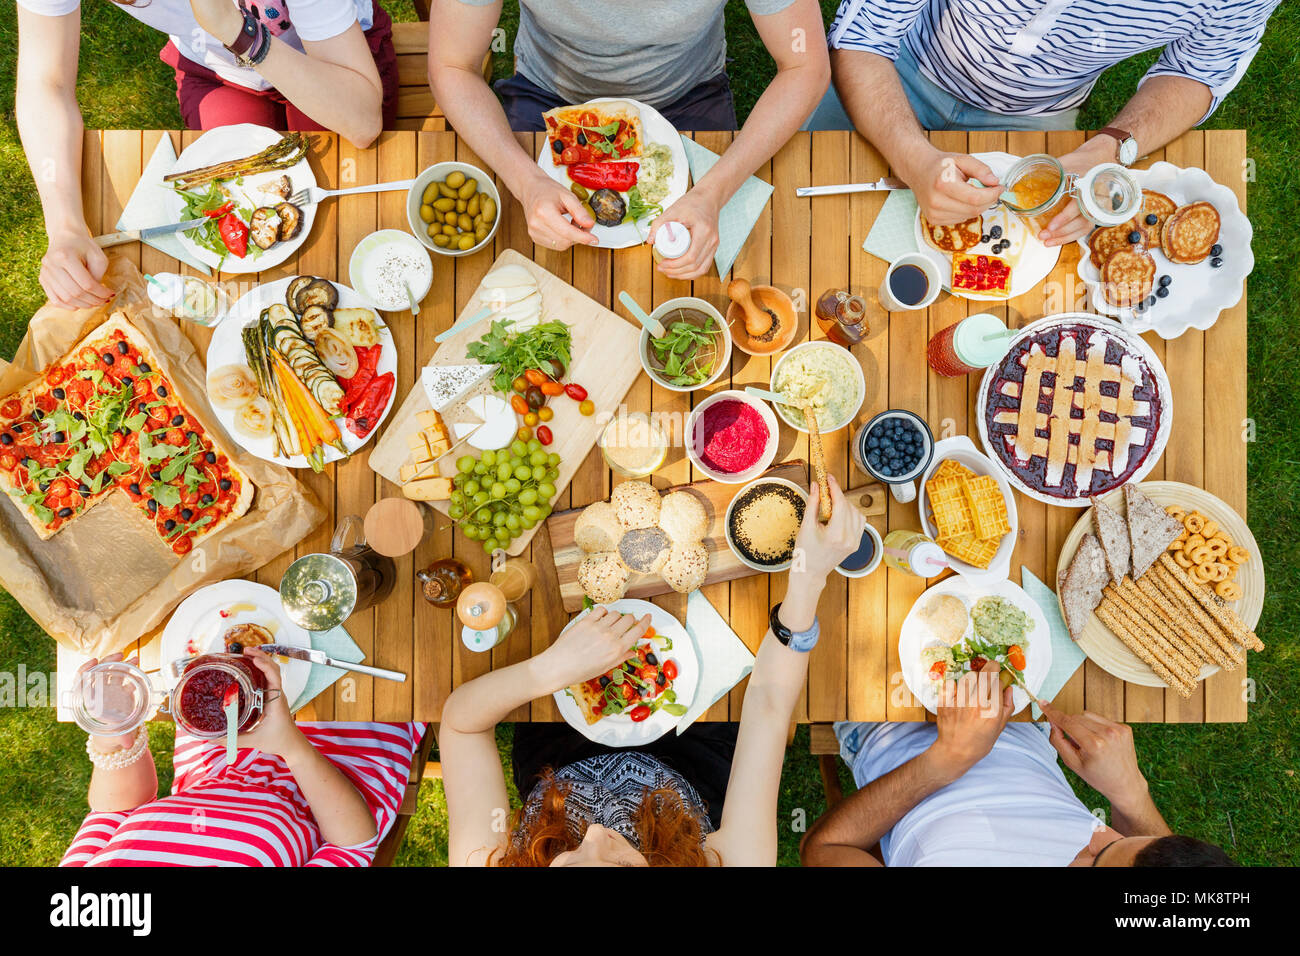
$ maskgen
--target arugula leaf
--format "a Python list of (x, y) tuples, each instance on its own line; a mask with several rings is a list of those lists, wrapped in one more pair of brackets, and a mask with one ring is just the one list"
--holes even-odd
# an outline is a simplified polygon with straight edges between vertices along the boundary
[(157, 501), (160, 507), (174, 507), (180, 504), (181, 500), (180, 490), (174, 486), (160, 481), (154, 481), (148, 487), (148, 494)]

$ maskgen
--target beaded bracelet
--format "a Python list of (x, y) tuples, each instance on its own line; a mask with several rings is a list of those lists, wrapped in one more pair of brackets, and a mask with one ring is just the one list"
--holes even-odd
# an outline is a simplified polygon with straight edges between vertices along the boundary
[(135, 739), (130, 748), (107, 753), (93, 749), (94, 734), (87, 737), (86, 747), (88, 757), (96, 768), (107, 770), (115, 770), (122, 769), (135, 763), (147, 752), (149, 739), (147, 724), (142, 724), (137, 731)]

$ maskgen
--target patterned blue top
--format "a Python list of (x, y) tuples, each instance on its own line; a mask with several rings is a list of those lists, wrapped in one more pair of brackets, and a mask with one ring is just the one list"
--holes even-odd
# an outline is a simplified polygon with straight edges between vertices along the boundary
[(1205, 120), (1239, 81), (1258, 49), (1268, 19), (1279, 0), (962, 0), (843, 0), (829, 33), (831, 48), (868, 51), (895, 60), (903, 43), (927, 78), (963, 102), (1005, 115), (1049, 114), (1079, 107), (1104, 69), (1141, 51), (1164, 47), (1163, 53), (1144, 78), (1161, 75), (1183, 76), (1204, 83), (1214, 96)]

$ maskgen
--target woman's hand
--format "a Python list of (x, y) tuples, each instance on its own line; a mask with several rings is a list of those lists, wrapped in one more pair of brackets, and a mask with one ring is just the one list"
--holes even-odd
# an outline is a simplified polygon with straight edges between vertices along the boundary
[[(128, 749), (133, 745), (139, 733), (138, 729), (123, 735), (101, 735), (91, 734), (92, 746), (98, 751), (106, 753)], [(93, 687), (93, 692), (106, 700), (111, 695), (120, 690), (120, 685), (115, 683), (111, 678), (101, 675), (99, 686)], [(78, 676), (103, 663), (121, 662), (124, 654), (114, 653), (101, 660), (92, 658), (83, 663), (77, 672)], [(138, 667), (138, 658), (134, 657), (128, 663)]]
[(190, 0), (190, 6), (197, 22), (206, 32), (223, 44), (233, 43), (242, 29), (243, 16), (238, 6), (228, 0)]
[(684, 280), (696, 278), (708, 271), (719, 244), (718, 224), (721, 204), (708, 192), (697, 185), (655, 219), (646, 240), (646, 244), (652, 244), (661, 223), (678, 222), (685, 226), (690, 233), (690, 245), (685, 254), (675, 259), (666, 259), (658, 264), (659, 271), (668, 277)]
[[(565, 250), (576, 244), (595, 245), (598, 240), (588, 231), (596, 224), (574, 194), (537, 168), (518, 193), (525, 214), (530, 236), (536, 244), (551, 250)], [(566, 213), (573, 218), (571, 222), (565, 218)]]
[(256, 648), (246, 648), (243, 653), (265, 677), (267, 686), (264, 695), (264, 710), (262, 720), (255, 729), (238, 737), (239, 747), (252, 747), (273, 755), (284, 757), (305, 740), (291, 717), (285, 695), (279, 666), (271, 656)]
[(858, 548), (866, 522), (864, 515), (845, 499), (835, 478), (828, 476), (832, 507), (831, 518), (824, 525), (819, 519), (820, 485), (814, 482), (804, 511), (804, 517), (796, 537), (792, 572), (805, 574), (810, 581), (822, 582), (837, 565)]
[(83, 230), (50, 233), (46, 252), (41, 264), (40, 283), (52, 305), (67, 309), (92, 308), (100, 306), (112, 299), (116, 293), (101, 281), (109, 261), (102, 248)]
[(601, 675), (627, 660), (650, 625), (650, 614), (637, 618), (617, 612), (603, 606), (598, 606), (567, 630), (545, 651), (534, 660), (540, 665), (538, 674), (545, 686), (543, 693), (550, 693), (561, 688)]

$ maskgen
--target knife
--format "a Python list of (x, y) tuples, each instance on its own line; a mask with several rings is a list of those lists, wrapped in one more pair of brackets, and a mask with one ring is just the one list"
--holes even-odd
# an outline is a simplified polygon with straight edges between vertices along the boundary
[(910, 188), (901, 180), (895, 177), (884, 177), (872, 183), (864, 183), (810, 186), (797, 188), (796, 196), (803, 197), (887, 190), (897, 190)]
[(139, 229), (118, 231), (94, 237), (94, 241), (101, 247), (110, 247), (134, 241), (145, 241), (157, 237), (191, 230), (212, 221), (207, 216), (176, 223)]
[(407, 681), (407, 675), (401, 672), (379, 668), (357, 663), (346, 662), (333, 659), (320, 650), (295, 647), (276, 644), (267, 644), (260, 648), (263, 652), (306, 662), (339, 668), (393, 681), (403, 682)]

